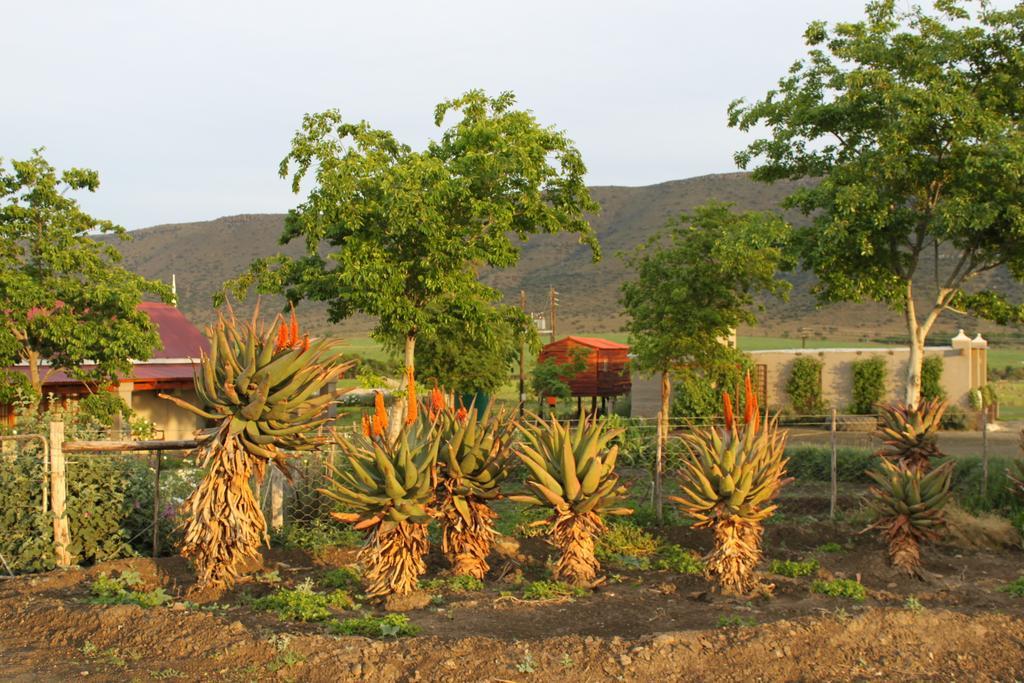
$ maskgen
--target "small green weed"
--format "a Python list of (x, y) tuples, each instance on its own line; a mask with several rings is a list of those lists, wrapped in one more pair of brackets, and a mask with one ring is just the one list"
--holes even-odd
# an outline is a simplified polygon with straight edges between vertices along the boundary
[(129, 604), (135, 604), (144, 608), (148, 608), (162, 605), (174, 599), (160, 587), (148, 592), (133, 590), (131, 589), (140, 587), (143, 583), (138, 573), (133, 571), (124, 571), (116, 578), (103, 573), (90, 585), (90, 603), (102, 605)]
[(845, 549), (841, 544), (834, 542), (828, 542), (818, 546), (816, 549), (817, 552), (826, 553), (836, 553), (841, 552)]
[(1024, 597), (1024, 575), (1005, 585), (999, 590), (1006, 592), (1015, 597)]
[(361, 579), (359, 573), (355, 568), (349, 567), (339, 567), (326, 572), (316, 581), (320, 586), (325, 588), (336, 589), (355, 590), (359, 588)]
[(439, 591), (444, 590), (454, 593), (461, 593), (481, 591), (484, 590), (484, 584), (481, 580), (471, 576), (465, 575), (460, 576), (442, 577), (421, 581), (420, 584), (421, 588), (430, 591)]
[(185, 673), (172, 668), (167, 668), (149, 672), (149, 676), (154, 679), (161, 680), (183, 678), (187, 677)]
[(848, 579), (835, 579), (830, 581), (818, 580), (812, 581), (811, 590), (812, 592), (834, 597), (846, 598), (859, 602), (864, 601), (867, 596), (865, 587), (860, 583), (854, 580)]
[(527, 649), (523, 660), (516, 665), (516, 670), (520, 673), (530, 674), (535, 672), (537, 665), (536, 661)]
[(266, 665), (267, 670), (271, 672), (277, 672), (303, 662), (305, 658), (302, 656), (290, 650), (286, 650), (273, 660)]
[(313, 621), (320, 621), (330, 618), (332, 614), (328, 607), (346, 610), (355, 608), (355, 602), (346, 591), (338, 589), (328, 594), (314, 592), (312, 581), (308, 579), (293, 589), (282, 588), (266, 596), (251, 600), (250, 605), (255, 609), (275, 612), (282, 619), (306, 622)]
[(599, 560), (606, 561), (613, 557), (646, 558), (652, 556), (659, 550), (659, 540), (642, 528), (630, 522), (619, 522), (610, 524), (607, 531), (598, 537), (595, 550), (595, 554)]
[(342, 620), (343, 621), (333, 620), (327, 623), (327, 628), (329, 632), (335, 635), (362, 636), (374, 638), (385, 637), (397, 637), (414, 636), (420, 632), (420, 627), (410, 623), (407, 615), (394, 613), (379, 617), (370, 615)]
[(757, 621), (751, 617), (745, 617), (738, 615), (722, 615), (717, 620), (715, 625), (719, 628), (735, 628), (752, 627), (757, 625)]
[(575, 587), (560, 581), (541, 580), (532, 582), (524, 588), (522, 596), (524, 600), (550, 600), (562, 598), (568, 598), (572, 599), (585, 596), (588, 592), (585, 588)]
[(653, 569), (667, 570), (686, 575), (698, 575), (704, 572), (704, 563), (696, 553), (686, 550), (675, 544), (667, 544), (660, 547), (652, 564)]
[(769, 567), (770, 572), (779, 575), (794, 578), (809, 576), (815, 573), (819, 569), (819, 564), (817, 560), (812, 559), (804, 561), (778, 560), (772, 560)]
[(904, 603), (904, 608), (913, 612), (919, 612), (923, 610), (924, 606), (916, 596), (908, 596)]
[(275, 584), (281, 582), (281, 577), (278, 570), (274, 570), (270, 571), (266, 571), (258, 574), (253, 579), (259, 583)]

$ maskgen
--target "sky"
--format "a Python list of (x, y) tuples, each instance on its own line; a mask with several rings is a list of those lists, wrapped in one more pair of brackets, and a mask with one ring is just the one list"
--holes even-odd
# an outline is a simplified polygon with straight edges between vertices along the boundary
[(439, 134), (431, 119), (435, 104), (472, 88), (515, 92), (520, 105), (533, 111), (541, 123), (565, 130), (582, 151), (590, 185), (644, 185), (737, 169), (731, 158), (752, 136), (727, 128), (726, 108), (734, 98), (761, 98), (804, 52), (802, 32), (811, 20), (854, 20), (862, 16), (864, 0), (700, 0), (604, 2), (509, 0), (328, 2), (104, 1), (0, 0), (0, 44), (6, 61), (0, 100), (0, 159), (25, 158), (38, 146), (56, 167), (91, 167), (101, 174), (99, 192), (79, 197), (85, 210), (131, 229), (245, 213), (284, 212), (299, 201), (276, 170), (304, 113), (337, 107), (348, 120), (366, 120), (418, 149)]

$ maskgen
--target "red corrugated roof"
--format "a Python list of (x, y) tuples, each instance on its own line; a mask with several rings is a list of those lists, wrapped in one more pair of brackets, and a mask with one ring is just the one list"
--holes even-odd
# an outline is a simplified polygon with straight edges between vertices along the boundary
[[(139, 305), (139, 309), (147, 314), (157, 327), (162, 343), (163, 348), (155, 352), (150, 360), (178, 360), (193, 359), (198, 362), (201, 351), (209, 352), (209, 343), (205, 336), (174, 306), (157, 302), (144, 302)], [(194, 376), (192, 363), (162, 363), (141, 362), (133, 364), (132, 375), (125, 379), (142, 380), (192, 380)], [(46, 377), (45, 384), (81, 384), (78, 380), (69, 377), (62, 371), (54, 371), (47, 376), (48, 367), (44, 366), (39, 368), (41, 375)], [(9, 369), (28, 375), (28, 366), (20, 365)]]
[(209, 352), (209, 343), (205, 336), (183, 315), (181, 311), (172, 305), (156, 302), (144, 302), (139, 305), (139, 310), (146, 312), (157, 327), (164, 347), (153, 354), (152, 358), (199, 358), (200, 351)]
[(570, 340), (579, 344), (593, 348), (602, 349), (627, 349), (631, 348), (627, 345), (600, 338), (582, 337), (569, 335), (566, 339)]

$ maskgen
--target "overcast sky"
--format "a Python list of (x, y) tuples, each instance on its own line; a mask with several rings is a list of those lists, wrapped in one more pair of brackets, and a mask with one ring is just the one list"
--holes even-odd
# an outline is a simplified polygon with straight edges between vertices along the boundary
[(276, 171), (303, 113), (337, 107), (347, 119), (366, 119), (419, 149), (438, 132), (431, 123), (434, 104), (471, 88), (515, 91), (521, 105), (533, 110), (541, 122), (565, 129), (582, 150), (590, 184), (642, 185), (735, 169), (731, 154), (748, 138), (726, 127), (726, 107), (735, 97), (761, 97), (803, 52), (802, 33), (808, 21), (860, 18), (865, 0), (705, 0), (589, 2), (532, 1), (326, 2), (103, 1), (63, 2), (0, 0), (0, 43), (5, 64), (0, 109), (0, 158), (23, 158), (40, 145), (57, 167), (84, 166), (99, 170), (103, 184), (96, 195), (81, 198), (88, 211), (132, 228), (245, 213), (285, 211), (297, 201)]

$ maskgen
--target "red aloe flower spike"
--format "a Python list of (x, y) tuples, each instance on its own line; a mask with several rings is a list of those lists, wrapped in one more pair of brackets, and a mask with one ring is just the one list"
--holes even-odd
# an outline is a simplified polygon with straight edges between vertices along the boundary
[(368, 415), (363, 414), (361, 419), (362, 429), (363, 436), (370, 437), (372, 433), (372, 428), (371, 421)]
[(744, 414), (744, 424), (750, 424), (757, 412), (756, 399), (753, 395), (749, 373), (746, 373), (744, 381), (745, 397)]
[(382, 436), (387, 429), (388, 420), (383, 393), (378, 390), (375, 394), (375, 411), (373, 427), (374, 429), (374, 436)]
[(295, 346), (299, 341), (299, 328), (294, 308), (292, 304), (290, 318), (290, 331), (289, 346)]
[(288, 341), (288, 333), (287, 328), (284, 322), (281, 322), (278, 331), (275, 347), (275, 351), (279, 351), (289, 346)]
[(727, 431), (733, 431), (734, 419), (733, 408), (730, 396), (728, 392), (724, 392), (723, 395), (724, 412), (725, 422), (725, 427)]

